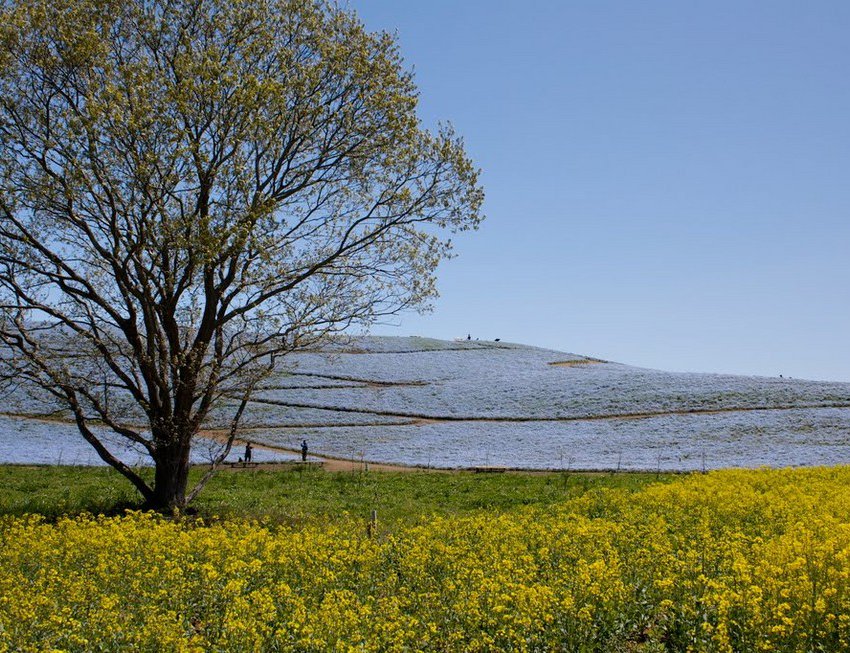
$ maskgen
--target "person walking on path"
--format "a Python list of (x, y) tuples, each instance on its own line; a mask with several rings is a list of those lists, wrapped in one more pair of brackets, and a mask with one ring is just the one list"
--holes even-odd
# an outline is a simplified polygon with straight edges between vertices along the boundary
[(302, 462), (306, 462), (307, 460), (308, 446), (306, 439), (303, 439), (301, 445)]
[(246, 463), (250, 463), (252, 459), (252, 446), (250, 442), (246, 443), (244, 458), (244, 462)]

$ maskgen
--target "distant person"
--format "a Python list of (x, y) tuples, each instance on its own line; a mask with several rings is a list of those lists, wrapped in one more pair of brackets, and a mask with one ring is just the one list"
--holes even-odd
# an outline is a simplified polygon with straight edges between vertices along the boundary
[(307, 462), (308, 446), (306, 439), (304, 439), (301, 444), (301, 448), (302, 462)]
[(250, 463), (252, 460), (252, 449), (253, 449), (251, 444), (250, 442), (246, 444), (244, 458), (245, 463)]
[(471, 334), (468, 334), (467, 339), (469, 342), (471, 339)]

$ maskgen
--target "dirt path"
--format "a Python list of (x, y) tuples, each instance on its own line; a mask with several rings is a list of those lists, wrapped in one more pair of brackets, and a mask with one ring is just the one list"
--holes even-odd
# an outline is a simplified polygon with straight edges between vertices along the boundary
[[(341, 409), (346, 412), (371, 414), (394, 417), (409, 420), (406, 424), (352, 424), (349, 426), (418, 426), (462, 421), (503, 423), (552, 422), (572, 422), (614, 420), (635, 420), (669, 416), (705, 415), (741, 412), (770, 411), (785, 411), (803, 409), (850, 409), (850, 403), (828, 403), (808, 406), (730, 407), (712, 408), (701, 408), (602, 415), (563, 417), (463, 417), (402, 414), (364, 409)], [(248, 468), (226, 465), (222, 469), (238, 471), (246, 469), (278, 469), (300, 465), (300, 449), (271, 445), (254, 441), (250, 434), (267, 430), (304, 429), (305, 425), (291, 425), (251, 427), (240, 430), (241, 437), (234, 442), (232, 456), (249, 441), (257, 449), (292, 455), (292, 460), (277, 462), (261, 462)], [(405, 472), (420, 471), (434, 471), (447, 472), (459, 470), (436, 469), (422, 466), (371, 462), (310, 453), (309, 458), (313, 463), (320, 463), (323, 469), (331, 472), (368, 470)], [(0, 412), (0, 416), (50, 423), (72, 424), (58, 415), (27, 415), (9, 412)], [(227, 430), (207, 429), (199, 432), (199, 436), (222, 443), (226, 442)], [(340, 427), (340, 424), (315, 424), (312, 428)], [(309, 406), (329, 410), (341, 410), (337, 408)], [(295, 406), (299, 405), (268, 401), (277, 404)], [(492, 471), (515, 471), (500, 469)]]
[[(836, 402), (810, 405), (725, 407), (711, 408), (693, 408), (627, 413), (552, 417), (536, 416), (440, 416), (412, 413), (405, 413), (358, 408), (325, 406), (265, 399), (252, 399), (257, 403), (286, 407), (315, 409), (335, 412), (370, 415), (394, 418), (405, 421), (392, 422), (311, 423), (251, 426), (240, 429), (242, 433), (271, 430), (370, 427), (415, 426), (454, 422), (517, 423), (542, 422), (572, 422), (634, 420), (668, 416), (709, 415), (742, 412), (807, 410), (826, 409), (850, 409), (850, 403)], [(38, 421), (71, 424), (67, 419), (45, 415), (38, 416), (0, 411), (0, 416)], [(207, 437), (217, 438), (224, 430), (207, 429), (198, 433)]]
[[(841, 409), (850, 409), (850, 403), (831, 403), (811, 405), (726, 407), (710, 408), (691, 408), (630, 413), (554, 417), (530, 416), (485, 416), (443, 415), (439, 416), (416, 413), (406, 413), (373, 409), (320, 405), (259, 398), (253, 398), (253, 402), (263, 404), (294, 408), (311, 409), (342, 413), (363, 414), (385, 417), (414, 420), (411, 425), (420, 425), (426, 423), (459, 422), (519, 423), (538, 422), (572, 422), (641, 419), (674, 415), (684, 416), (689, 415), (716, 414), (740, 412), (805, 410), (834, 408)], [(304, 425), (286, 425), (272, 428), (308, 428)], [(378, 424), (353, 424), (349, 426), (378, 426)], [(337, 424), (328, 424), (323, 427), (333, 427)], [(382, 426), (393, 426), (393, 424), (379, 424)]]
[[(347, 471), (421, 471), (430, 468), (408, 465), (384, 463), (375, 463), (363, 460), (356, 460), (311, 453), (308, 457), (308, 463), (320, 463), (323, 470), (332, 472)], [(277, 462), (259, 462), (249, 468), (243, 468), (238, 465), (232, 466), (226, 466), (222, 469), (237, 471), (242, 471), (246, 469), (266, 469), (271, 470), (297, 466), (302, 464), (298, 458), (293, 460)], [(300, 449), (265, 444), (251, 441), (252, 447), (256, 450), (263, 450), (278, 453), (284, 453), (296, 455), (300, 458), (301, 453)], [(201, 430), (198, 435), (224, 444), (226, 440), (226, 432), (215, 430)], [(248, 440), (244, 439), (235, 439), (232, 450), (235, 451), (247, 444)], [(430, 471), (448, 471), (431, 468)]]
[[(421, 472), (425, 471), (445, 473), (458, 470), (436, 469), (401, 465), (373, 463), (347, 460), (310, 454), (311, 462), (320, 462), (322, 470), (329, 472), (347, 472), (368, 471), (391, 472)], [(263, 462), (249, 468), (244, 468), (237, 465), (224, 467), (222, 471), (247, 471), (251, 469), (268, 470), (278, 470), (300, 466), (301, 462)], [(264, 448), (254, 444), (255, 449)]]

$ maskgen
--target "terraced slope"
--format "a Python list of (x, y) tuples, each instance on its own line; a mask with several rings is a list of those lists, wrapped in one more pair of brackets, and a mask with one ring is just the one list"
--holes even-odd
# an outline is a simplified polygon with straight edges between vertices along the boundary
[[(443, 341), (424, 338), (365, 337), (289, 358), (289, 366), (259, 389), (245, 416), (246, 438), (269, 446), (295, 450), (303, 437), (309, 441), (312, 452), (355, 459), (447, 467), (484, 465), (535, 468), (584, 468), (697, 469), (703, 467), (820, 464), (850, 461), (850, 384), (708, 374), (681, 374), (638, 368), (572, 354), (501, 342)], [(206, 426), (213, 431), (226, 425), (229, 412), (217, 411)], [(27, 401), (18, 401), (14, 412), (27, 412)]]

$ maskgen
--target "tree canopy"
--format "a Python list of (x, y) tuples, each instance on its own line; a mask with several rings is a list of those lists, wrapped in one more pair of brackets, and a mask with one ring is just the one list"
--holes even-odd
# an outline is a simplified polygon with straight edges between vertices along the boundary
[[(451, 232), (478, 227), (483, 193), (460, 138), (447, 125), (429, 133), (416, 118), (417, 90), (392, 34), (368, 32), (354, 14), (324, 0), (10, 0), (0, 8), (0, 338), (6, 347), (0, 359), (6, 379), (39, 387), (65, 408), (100, 456), (129, 478), (152, 507), (181, 507), (195, 495), (186, 487), (191, 441), (214, 408), (232, 407), (228, 442), (212, 467), (226, 456), (251, 393), (287, 353), (313, 344), (327, 336), (408, 308), (424, 308), (435, 295), (434, 275), (438, 261), (451, 254)], [(149, 454), (157, 472), (150, 484), (113, 454), (91, 425), (105, 425)]]

